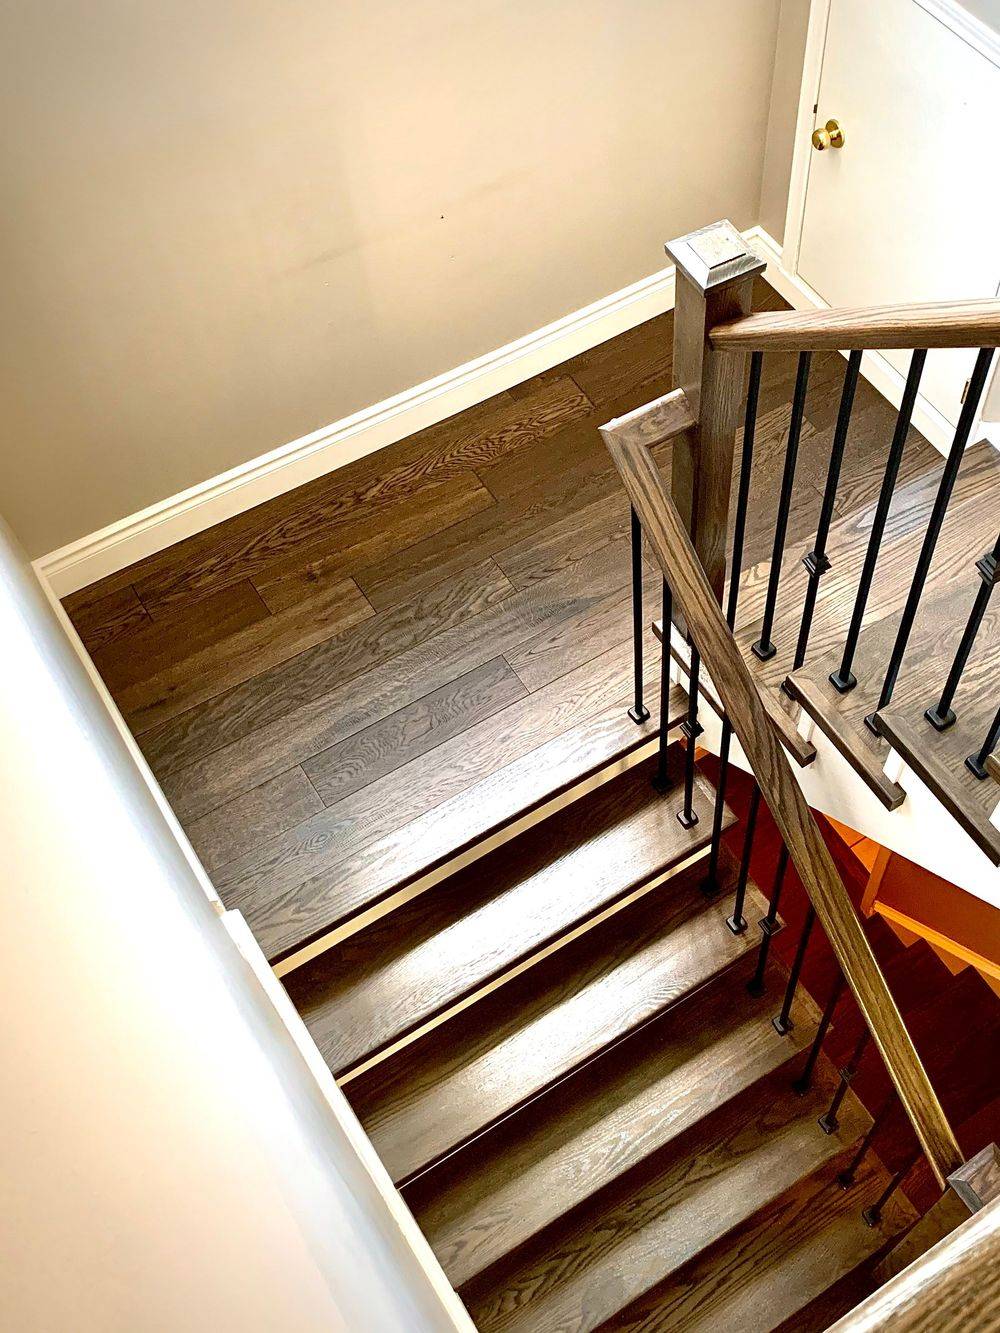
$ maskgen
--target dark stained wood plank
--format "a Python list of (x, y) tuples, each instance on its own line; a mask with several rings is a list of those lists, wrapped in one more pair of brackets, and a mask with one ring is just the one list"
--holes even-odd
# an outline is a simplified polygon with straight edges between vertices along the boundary
[(270, 613), (251, 583), (245, 581), (226, 588), (197, 604), (178, 608), (162, 622), (149, 621), (125, 639), (117, 639), (93, 653), (94, 661), (105, 683), (124, 712), (129, 711), (128, 696), (131, 689), (153, 679), (157, 674), (186, 661), (202, 649), (213, 650), (226, 638), (270, 618)]
[[(314, 641), (290, 657), (283, 653), (224, 692), (195, 687), (202, 700), (189, 700), (187, 710), (175, 722), (161, 718), (157, 732), (143, 747), (156, 765), (156, 756), (166, 749), (174, 755), (204, 753), (251, 732), (414, 647), (500, 603), (513, 590), (492, 561), (485, 561), (459, 576), (430, 590), (418, 603), (374, 614), (354, 584), (352, 600), (360, 612), (362, 602), (369, 615), (343, 632), (330, 632), (317, 597), (290, 612), (290, 624)], [(145, 717), (138, 733), (152, 729), (153, 722)], [(342, 584), (334, 583), (331, 597), (339, 596)]]
[(303, 769), (325, 805), (330, 805), (455, 736), (519, 698), (528, 692), (501, 656), (449, 682), (394, 713), (306, 760)]
[[(351, 1082), (345, 1090), (388, 1170), (397, 1182), (410, 1177), (469, 1140), (712, 977), (743, 952), (746, 946), (724, 926), (732, 901), (728, 895), (708, 903), (698, 886), (695, 867), (646, 895), (475, 1005)], [(700, 815), (708, 815), (708, 793), (699, 793)]]
[(593, 792), (349, 939), (287, 978), (288, 989), (328, 1064), (338, 1075), (401, 1038), (589, 916), (600, 911), (708, 843), (712, 826), (707, 822), (693, 838), (676, 818), (683, 805), (683, 770), (678, 755), (673, 788), (662, 795), (651, 786), (654, 761), (649, 761)]
[[(510, 665), (529, 690), (533, 691), (559, 679), (601, 652), (608, 644), (623, 643), (631, 636), (631, 604), (627, 595), (616, 593), (565, 617), (559, 624), (545, 627), (510, 650), (507, 655)], [(647, 604), (654, 604), (659, 591), (658, 581), (647, 573), (643, 583)], [(625, 543), (619, 543), (617, 549), (624, 563), (629, 550)]]
[(84, 645), (92, 655), (102, 648), (151, 624), (150, 618), (131, 584), (96, 597), (75, 595), (73, 599), (66, 599), (64, 606)]
[(283, 610), (220, 636), (207, 646), (195, 646), (180, 660), (169, 664), (118, 691), (115, 698), (137, 736), (209, 700), (255, 680), (317, 646), (346, 640), (353, 627), (375, 620), (375, 613), (352, 579), (318, 583), (309, 599), (293, 603)]
[[(617, 482), (596, 432), (596, 423), (586, 423), (587, 446), (582, 456), (574, 448), (574, 466), (563, 475), (543, 475), (540, 479), (522, 451), (506, 461), (521, 484), (511, 496), (503, 497), (491, 509), (458, 523), (445, 526), (418, 543), (357, 571), (357, 581), (374, 605), (380, 609), (418, 595), (424, 589), (525, 538), (541, 533), (549, 523), (568, 517), (591, 502), (618, 493)], [(543, 442), (547, 452), (562, 438), (561, 434)]]
[[(297, 828), (291, 847), (282, 839), (250, 868), (234, 863), (218, 881), (225, 902), (242, 910), (271, 962), (279, 961), (466, 850), (648, 742), (651, 725), (638, 728), (628, 719), (622, 699), (618, 706), (558, 736), (505, 767), (492, 767), (479, 783), (408, 818), (394, 811), (387, 825), (366, 823), (362, 813), (359, 832), (350, 817), (344, 819), (341, 803)], [(683, 720), (683, 691), (671, 693), (671, 726)], [(373, 793), (366, 788), (357, 798), (367, 805)], [(406, 768), (397, 771), (399, 783), (410, 778)]]
[(498, 565), (515, 587), (521, 589), (556, 576), (571, 564), (606, 547), (628, 540), (630, 533), (629, 508), (619, 492), (586, 505), (582, 505), (574, 512), (549, 524), (539, 533), (534, 533), (495, 552), (494, 557)]
[(280, 609), (298, 596), (308, 595), (311, 581), (321, 578), (346, 577), (392, 554), (400, 555), (430, 534), (472, 518), (494, 507), (493, 498), (470, 471), (435, 485), (429, 485), (402, 496), (375, 519), (363, 507), (356, 517), (333, 525), (317, 543), (296, 542), (283, 554), (277, 555), (253, 574), (253, 582), (271, 609)]
[[(418, 1179), (405, 1193), (409, 1204), (454, 1286), (460, 1287), (572, 1209), (636, 1167), (735, 1096), (782, 1065), (812, 1038), (812, 1010), (794, 1009), (795, 1025), (786, 1039), (778, 1036), (770, 1022), (774, 1000), (744, 998), (740, 991), (751, 969), (742, 966), (728, 971), (565, 1081), (553, 1092)], [(769, 977), (771, 994), (779, 992), (783, 978), (776, 972)], [(755, 942), (749, 933), (742, 938), (750, 952)]]
[[(165, 792), (182, 822), (197, 818), (271, 777), (390, 715), (432, 689), (441, 679), (473, 668), (504, 643), (502, 633), (467, 639), (461, 626), (367, 673), (363, 695), (350, 683), (175, 772), (160, 775)], [(630, 646), (618, 644), (558, 681), (477, 724), (470, 735), (443, 743), (432, 761), (411, 761), (403, 777), (383, 779), (364, 802), (370, 816), (372, 800), (409, 818), (479, 782), (491, 772), (618, 704), (631, 669)], [(647, 662), (647, 685), (655, 681), (655, 662)], [(456, 649), (452, 640), (460, 635), (461, 643)]]
[(513, 455), (502, 457), (489, 464), (479, 464), (476, 474), (498, 501), (513, 501), (525, 491), (540, 486), (557, 487), (564, 478), (604, 477), (607, 491), (614, 490), (613, 479), (607, 468), (607, 459), (600, 457), (598, 428), (607, 415), (608, 407), (602, 407), (546, 438)]
[(294, 767), (199, 819), (188, 824), (185, 831), (210, 875), (215, 876), (232, 859), (252, 851), (266, 841), (293, 827), (323, 808), (323, 802), (300, 767)]
[(781, 1328), (782, 1333), (818, 1333), (828, 1327), (828, 1318), (815, 1322), (813, 1300), (871, 1259), (914, 1220), (915, 1214), (901, 1194), (894, 1195), (876, 1227), (866, 1227), (860, 1212), (878, 1197), (890, 1177), (875, 1157), (867, 1158), (850, 1189), (844, 1190), (837, 1183), (836, 1172), (846, 1164), (842, 1157), (808, 1175), (765, 1209), (678, 1271), (614, 1321), (614, 1329), (636, 1333), (718, 1333), (721, 1329), (752, 1333)]
[(560, 1333), (569, 1328), (587, 1333), (604, 1325), (736, 1226), (839, 1153), (861, 1133), (866, 1120), (852, 1104), (835, 1135), (825, 1136), (815, 1124), (830, 1088), (823, 1078), (802, 1098), (791, 1089), (786, 1071), (765, 1079), (705, 1119), (636, 1172), (499, 1267), (465, 1289), (462, 1296), (480, 1333)]

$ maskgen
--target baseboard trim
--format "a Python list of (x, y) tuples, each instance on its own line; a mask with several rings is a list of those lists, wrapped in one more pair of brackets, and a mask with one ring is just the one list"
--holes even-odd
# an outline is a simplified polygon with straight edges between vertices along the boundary
[(34, 563), (37, 574), (60, 598), (210, 527), (447, 418), (674, 307), (674, 270), (672, 265), (494, 351), (283, 446), (38, 558)]

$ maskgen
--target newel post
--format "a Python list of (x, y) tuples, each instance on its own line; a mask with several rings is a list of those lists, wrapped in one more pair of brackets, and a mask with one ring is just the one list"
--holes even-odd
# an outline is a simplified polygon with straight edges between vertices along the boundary
[(673, 357), (674, 387), (684, 389), (698, 424), (675, 441), (672, 458), (672, 493), (717, 598), (722, 601), (725, 574), (728, 518), (735, 435), (741, 418), (746, 380), (746, 353), (713, 351), (706, 333), (718, 323), (751, 313), (753, 278), (766, 267), (731, 223), (723, 220), (668, 243), (665, 248), (676, 267)]

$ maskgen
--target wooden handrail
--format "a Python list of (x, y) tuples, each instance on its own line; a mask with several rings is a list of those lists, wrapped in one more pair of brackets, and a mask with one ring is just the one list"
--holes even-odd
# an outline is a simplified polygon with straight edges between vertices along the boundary
[(782, 350), (793, 351), (942, 348), (976, 348), (1000, 346), (1000, 299), (975, 300), (817, 310), (763, 312), (716, 324), (709, 331), (710, 345), (720, 351)]
[[(852, 989), (939, 1183), (944, 1187), (945, 1180), (963, 1162), (961, 1151), (904, 1025), (817, 824), (790, 767), (751, 674), (728, 627), (678, 511), (645, 444), (631, 430), (618, 431), (613, 423), (600, 430), (651, 546), (733, 727), (845, 976)], [(676, 418), (681, 421), (685, 414), (678, 408)]]
[(901, 1333), (952, 1333), (967, 1329), (982, 1333), (1000, 1328), (1000, 1198), (975, 1214), (834, 1325), (828, 1333), (882, 1333), (883, 1329)]

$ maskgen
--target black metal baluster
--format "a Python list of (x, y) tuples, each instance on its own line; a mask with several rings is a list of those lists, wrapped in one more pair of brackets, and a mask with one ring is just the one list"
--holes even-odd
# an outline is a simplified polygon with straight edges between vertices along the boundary
[(752, 646), (753, 653), (762, 661), (767, 660), (775, 654), (776, 648), (771, 640), (781, 568), (790, 510), (801, 428), (804, 412), (811, 356), (811, 352), (802, 352), (799, 356), (796, 380), (774, 538), (770, 571), (760, 638)]
[(975, 597), (964, 632), (939, 700), (923, 713), (928, 722), (939, 731), (943, 731), (955, 721), (955, 712), (951, 706), (967, 663), (992, 595), (997, 575), (997, 564), (1000, 560), (1000, 536), (998, 536), (992, 550), (975, 562), (982, 584)]
[(659, 695), (659, 713), (660, 727), (657, 771), (653, 781), (653, 786), (662, 792), (669, 790), (668, 771), (667, 773), (671, 647), (672, 615), (672, 592), (665, 578), (662, 583), (662, 630)]
[[(733, 529), (733, 544), (727, 602), (726, 617), (730, 630), (734, 629), (737, 611), (752, 467), (753, 452), (763, 353), (752, 352), (749, 374), (737, 501)], [(718, 891), (718, 869), (732, 733), (728, 715), (723, 715), (719, 757), (719, 771), (713, 820), (712, 840), (707, 872), (702, 885), (702, 891), (709, 895)]]
[(830, 1027), (835, 1010), (845, 986), (844, 976), (838, 972), (812, 1044), (801, 1074), (792, 1084), (793, 1089), (800, 1095), (804, 1095), (810, 1087), (823, 1043)]
[(789, 862), (789, 856), (787, 848), (783, 842), (779, 853), (768, 911), (759, 923), (762, 934), (762, 938), (758, 951), (758, 960), (754, 974), (747, 984), (747, 989), (751, 995), (760, 996), (764, 991), (764, 978), (771, 940), (781, 927), (778, 922), (778, 911), (781, 894)]
[(929, 570), (931, 562), (989, 370), (994, 349), (985, 347), (978, 353), (955, 435), (942, 475), (894, 644), (876, 708), (865, 719), (866, 725), (878, 735), (875, 714), (890, 702)]
[(640, 520), (633, 505), (630, 509), (631, 521), (631, 558), (634, 688), (634, 702), (627, 715), (638, 725), (649, 719), (649, 710), (644, 706), (643, 691), (643, 597), (642, 582), (643, 578), (641, 544), (642, 535)]
[(818, 1123), (825, 1133), (832, 1135), (839, 1126), (838, 1113), (848, 1088), (856, 1076), (863, 1056), (870, 1040), (870, 1030), (865, 1026), (852, 1053), (847, 1065), (840, 1070), (840, 1078), (829, 1108), (824, 1114), (819, 1117)]
[(791, 1010), (809, 942), (816, 918), (814, 909), (810, 903), (806, 915), (789, 976), (781, 1009), (779, 1013), (772, 1021), (775, 1030), (781, 1035), (786, 1035), (794, 1026), (790, 1017)]
[(682, 810), (678, 812), (676, 817), (684, 828), (690, 828), (697, 824), (699, 818), (693, 808), (696, 740), (703, 730), (698, 720), (698, 701), (700, 657), (693, 643), (689, 643), (690, 665), (688, 676), (688, 716), (680, 728), (687, 739), (685, 763), (684, 801)]
[(826, 554), (826, 545), (833, 516), (836, 496), (862, 357), (861, 351), (852, 351), (847, 365), (817, 530), (812, 551), (802, 560), (808, 574), (808, 579), (798, 639), (792, 669), (797, 670), (804, 664), (821, 578), (830, 567), (830, 562)]
[(740, 870), (735, 896), (733, 914), (727, 919), (726, 924), (734, 934), (740, 934), (747, 929), (747, 923), (743, 913), (747, 888), (751, 855), (761, 797), (759, 787), (755, 787), (752, 794), (746, 822)]
[(882, 1210), (905, 1177), (920, 1159), (921, 1153), (917, 1152), (908, 1160), (904, 1166), (894, 1174), (877, 1200), (862, 1210), (862, 1219), (868, 1227), (873, 1228), (880, 1222)]
[(1000, 709), (998, 709), (982, 746), (978, 752), (968, 756), (965, 760), (966, 767), (980, 780), (985, 780), (988, 775), (986, 761), (1000, 742)]
[(845, 693), (858, 683), (851, 669), (873, 580), (885, 527), (903, 454), (913, 409), (926, 357), (926, 351), (918, 348), (912, 355), (872, 524), (840, 667), (828, 677), (838, 692)]
[(897, 1094), (894, 1087), (877, 1112), (868, 1130), (861, 1141), (855, 1154), (846, 1168), (838, 1174), (838, 1182), (845, 1191), (853, 1185), (858, 1168), (867, 1154), (878, 1131), (884, 1121), (896, 1099)]

